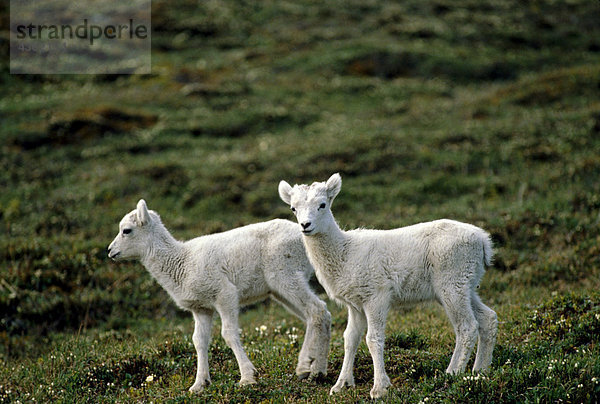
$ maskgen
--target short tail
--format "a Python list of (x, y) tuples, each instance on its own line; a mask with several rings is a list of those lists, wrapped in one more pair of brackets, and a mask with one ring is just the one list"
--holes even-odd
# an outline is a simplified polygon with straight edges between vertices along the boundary
[(486, 267), (490, 267), (492, 265), (494, 256), (493, 245), (490, 235), (487, 232), (483, 231), (482, 243), (483, 247), (484, 259), (484, 263)]

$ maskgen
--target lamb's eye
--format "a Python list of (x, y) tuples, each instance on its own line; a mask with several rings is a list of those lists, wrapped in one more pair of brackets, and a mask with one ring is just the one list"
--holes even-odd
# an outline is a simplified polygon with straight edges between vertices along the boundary
[(126, 228), (127, 229), (123, 229), (122, 233), (125, 235), (130, 234), (132, 231), (132, 229)]
[(327, 206), (326, 205), (325, 203), (321, 203), (319, 207), (319, 209), (323, 209)]
[(292, 212), (296, 212), (296, 209), (293, 207), (291, 207)]

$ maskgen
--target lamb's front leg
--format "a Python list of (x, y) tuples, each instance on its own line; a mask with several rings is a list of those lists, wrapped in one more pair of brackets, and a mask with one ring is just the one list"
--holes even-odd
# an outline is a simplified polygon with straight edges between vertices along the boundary
[(241, 374), (240, 385), (244, 385), (256, 383), (255, 376), (256, 369), (247, 356), (240, 342), (238, 317), (239, 313), (239, 304), (236, 290), (233, 288), (228, 291), (223, 290), (221, 294), (217, 299), (215, 307), (221, 318), (222, 325), (221, 334), (228, 346), (232, 349), (237, 361)]
[(353, 369), (356, 352), (362, 336), (366, 328), (367, 324), (365, 314), (348, 305), (348, 323), (344, 335), (344, 358), (341, 372), (336, 383), (330, 390), (330, 394), (334, 394), (340, 392), (345, 386), (354, 386)]
[(194, 392), (199, 392), (203, 390), (205, 385), (210, 384), (210, 380), (208, 360), (208, 348), (210, 343), (213, 313), (211, 310), (194, 310), (193, 314), (195, 322), (195, 326), (192, 339), (197, 353), (197, 358), (198, 362), (197, 367), (197, 371), (195, 383), (190, 387), (189, 391)]
[(385, 328), (388, 310), (387, 307), (376, 306), (378, 307), (366, 307), (365, 311), (368, 327), (366, 338), (366, 342), (369, 350), (372, 357), (374, 370), (374, 384), (370, 392), (371, 399), (376, 399), (385, 395), (389, 386), (391, 386), (390, 380), (386, 373), (384, 363), (384, 356)]

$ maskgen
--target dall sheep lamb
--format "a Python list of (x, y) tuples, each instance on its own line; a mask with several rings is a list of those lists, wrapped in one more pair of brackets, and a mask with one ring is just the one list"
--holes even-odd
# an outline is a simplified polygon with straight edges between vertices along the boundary
[(391, 383), (385, 371), (383, 356), (386, 320), (389, 309), (393, 306), (435, 299), (443, 306), (453, 326), (456, 336), (454, 353), (446, 372), (455, 373), (464, 371), (476, 341), (478, 346), (473, 372), (482, 372), (490, 366), (497, 333), (497, 314), (482, 303), (476, 291), (486, 267), (491, 265), (493, 253), (489, 235), (483, 230), (472, 225), (450, 220), (438, 220), (392, 230), (363, 230), (341, 231), (332, 214), (330, 206), (341, 188), (341, 176), (335, 173), (325, 182), (316, 182), (311, 185), (296, 185), (292, 188), (285, 180), (279, 183), (279, 195), (291, 208), (298, 220), (309, 259), (314, 267), (317, 278), (330, 297), (348, 308), (348, 323), (344, 335), (344, 359), (340, 375), (330, 394), (338, 392), (345, 386), (354, 386), (353, 365), (357, 347), (366, 328), (366, 341), (374, 365), (374, 384), (370, 394), (372, 398), (383, 397)]
[(239, 306), (272, 297), (297, 316), (306, 324), (305, 340), (300, 352), (296, 372), (299, 378), (314, 377), (327, 372), (331, 317), (324, 302), (318, 298), (309, 286), (309, 279), (314, 271), (308, 260), (296, 223), (278, 219), (246, 226), (221, 233), (203, 236), (185, 242), (177, 241), (163, 225), (158, 214), (148, 209), (144, 200), (139, 200), (136, 209), (124, 216), (119, 225), (119, 233), (108, 248), (108, 256), (113, 260), (138, 259), (169, 294), (179, 307), (192, 312), (195, 322), (193, 341), (198, 357), (197, 376), (189, 391), (201, 391), (210, 381), (208, 361), (208, 349), (210, 341), (212, 321), (214, 310), (220, 315), (222, 324), (221, 334), (227, 344), (234, 352), (241, 374), (240, 385), (255, 383), (255, 368), (248, 358), (240, 341), (238, 320)]

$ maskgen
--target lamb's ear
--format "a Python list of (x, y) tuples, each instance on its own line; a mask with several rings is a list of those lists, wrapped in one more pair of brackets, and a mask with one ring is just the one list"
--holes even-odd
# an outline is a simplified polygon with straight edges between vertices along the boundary
[(330, 202), (330, 204), (340, 191), (341, 189), (342, 181), (341, 177), (339, 173), (335, 173), (327, 180), (326, 185), (327, 195)]
[(140, 226), (144, 226), (148, 224), (150, 221), (150, 217), (146, 203), (144, 199), (140, 199), (137, 205), (137, 216)]
[(289, 183), (285, 182), (287, 181), (282, 180), (279, 184), (278, 189), (280, 198), (286, 203), (286, 204), (291, 205), (291, 194), (292, 188)]

